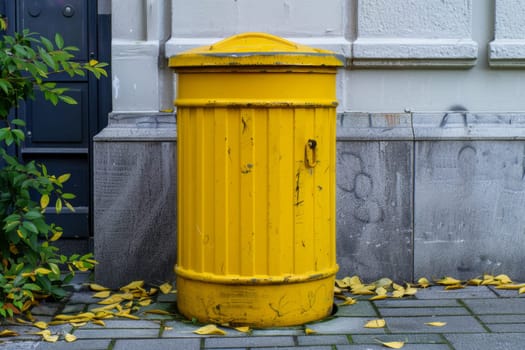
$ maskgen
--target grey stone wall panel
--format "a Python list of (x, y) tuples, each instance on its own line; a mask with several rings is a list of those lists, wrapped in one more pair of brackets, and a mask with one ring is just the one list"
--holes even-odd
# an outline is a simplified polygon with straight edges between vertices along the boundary
[(386, 276), (402, 281), (412, 280), (412, 202), (411, 198), (412, 180), (412, 163), (413, 147), (412, 142), (400, 141), (360, 141), (356, 142), (339, 142), (337, 164), (337, 254), (340, 267), (339, 276), (346, 276), (356, 274), (368, 280), (380, 278)]
[(523, 142), (513, 141), (467, 141), (424, 141), (416, 143), (415, 167), (415, 225), (414, 255), (415, 276), (437, 277), (451, 275), (460, 278), (471, 278), (483, 273), (505, 273), (517, 279), (525, 278), (522, 266), (525, 262), (525, 220), (523, 216), (525, 201), (525, 186), (523, 180), (525, 165), (525, 146)]
[(95, 142), (94, 151), (94, 174), (95, 256), (98, 263), (95, 274), (97, 282), (112, 288), (116, 288), (128, 283), (132, 280), (143, 279), (152, 282), (159, 282), (173, 279), (173, 271), (176, 255), (176, 148), (174, 142)]

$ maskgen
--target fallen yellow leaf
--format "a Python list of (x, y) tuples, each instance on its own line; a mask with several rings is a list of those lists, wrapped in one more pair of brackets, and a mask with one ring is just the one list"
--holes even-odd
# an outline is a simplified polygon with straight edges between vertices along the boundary
[(401, 349), (405, 344), (404, 342), (400, 341), (398, 342), (381, 342), (382, 345), (389, 348), (397, 349)]
[(314, 330), (309, 328), (305, 328), (305, 334), (308, 335), (318, 333)]
[(349, 283), (348, 285), (347, 281), (341, 279), (337, 279), (336, 278), (335, 283), (338, 288), (342, 288), (344, 289), (349, 287)]
[(429, 322), (424, 324), (430, 326), (435, 327), (442, 327), (446, 325), (448, 323), (444, 322)]
[(16, 320), (18, 323), (25, 324), (31, 324), (33, 323), (20, 318), (16, 318)]
[(341, 306), (352, 305), (353, 305), (357, 303), (357, 300), (353, 298), (349, 297), (346, 297), (344, 302), (343, 302), (337, 305)]
[(150, 309), (152, 310), (148, 310), (144, 311), (144, 314), (151, 314), (166, 315), (170, 315), (171, 313), (165, 310), (155, 309)]
[(124, 299), (121, 294), (116, 294), (98, 302), (98, 304), (105, 305), (109, 305), (119, 303), (123, 301)]
[(461, 284), (461, 281), (451, 277), (445, 277), (441, 279), (436, 281), (438, 284), (446, 286), (452, 285), (456, 285)]
[(403, 289), (401, 290), (394, 290), (392, 293), (392, 297), (395, 298), (402, 298), (405, 292), (405, 290)]
[(386, 289), (382, 287), (378, 287), (375, 291), (378, 296), (386, 295), (387, 294), (387, 290)]
[(334, 286), (334, 294), (339, 294), (343, 293), (343, 290), (340, 288), (336, 286)]
[(201, 335), (226, 335), (227, 333), (223, 330), (218, 328), (216, 325), (210, 324), (193, 331), (193, 333)]
[(70, 322), (68, 323), (74, 327), (82, 327), (88, 324), (87, 323), (87, 322)]
[(415, 295), (417, 292), (417, 288), (410, 287), (405, 290), (404, 295)]
[(372, 320), (368, 322), (363, 326), (366, 328), (384, 328), (386, 324), (385, 320), (383, 319), (375, 319), (377, 320)]
[(173, 330), (173, 327), (165, 326), (164, 325), (164, 330), (169, 331), (169, 330)]
[(64, 338), (66, 342), (74, 342), (77, 338), (76, 336), (69, 333), (65, 334)]
[(3, 329), (5, 330), (0, 331), (0, 337), (12, 337), (20, 335), (16, 332), (8, 329)]
[(58, 341), (59, 337), (58, 335), (49, 335), (45, 334), (44, 336), (43, 334), (43, 340), (46, 340), (44, 341), (54, 343)]
[(521, 288), (525, 287), (525, 284), (521, 283), (523, 284), (503, 284), (495, 287), (496, 289), (505, 290), (518, 290)]
[(94, 294), (93, 295), (94, 298), (106, 298), (110, 296), (111, 292), (112, 291), (106, 290), (105, 291), (101, 291)]
[(430, 286), (430, 283), (428, 279), (424, 277), (423, 277), (418, 280), (418, 285), (422, 288), (426, 288)]
[(525, 293), (525, 287), (523, 287), (518, 290), (518, 294), (522, 294)]
[(142, 288), (144, 284), (144, 281), (142, 280), (138, 280), (140, 281), (134, 281), (125, 286), (121, 287), (120, 290), (123, 291), (127, 291), (135, 289)]
[(160, 286), (159, 287), (162, 293), (164, 294), (168, 294), (172, 289), (173, 288), (171, 284), (169, 283), (165, 283)]
[(512, 281), (509, 276), (504, 274), (497, 275), (499, 276), (494, 277), (494, 279), (499, 281), (503, 284), (507, 284), (512, 283)]
[(374, 296), (369, 299), (370, 301), (379, 300), (387, 299), (389, 297), (386, 295), (378, 295)]
[(46, 322), (40, 321), (38, 322), (33, 323), (33, 326), (43, 330), (48, 328), (48, 324)]
[(249, 333), (251, 329), (250, 328), (249, 326), (241, 326), (243, 327), (239, 327), (233, 328), (236, 330), (243, 333)]
[(102, 307), (95, 308), (91, 309), (91, 311), (96, 313), (110, 310), (116, 308), (120, 307), (120, 305), (118, 301), (117, 303), (109, 304)]
[(475, 286), (480, 286), (483, 281), (482, 279), (476, 278), (474, 279), (472, 279), (467, 282), (468, 285)]
[(147, 300), (140, 301), (139, 304), (141, 306), (147, 306), (151, 304), (152, 300), (150, 299), (145, 299)]
[(92, 323), (104, 327), (106, 326), (104, 321), (99, 319), (94, 319), (96, 320), (92, 320)]
[(93, 284), (89, 284), (90, 289), (94, 291), (104, 291), (109, 290), (109, 288), (102, 286), (98, 284), (92, 283)]
[(452, 290), (463, 289), (464, 287), (463, 285), (459, 284), (455, 284), (453, 285), (449, 285), (445, 286), (444, 290)]

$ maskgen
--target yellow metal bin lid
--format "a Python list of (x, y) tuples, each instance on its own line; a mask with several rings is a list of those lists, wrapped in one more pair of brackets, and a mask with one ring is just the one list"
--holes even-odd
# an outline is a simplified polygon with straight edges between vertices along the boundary
[(169, 60), (169, 66), (174, 68), (181, 67), (238, 66), (293, 66), (336, 67), (343, 66), (344, 58), (331, 51), (313, 48), (308, 46), (298, 44), (270, 34), (253, 32), (249, 32), (232, 36), (209, 46), (204, 46), (189, 50), (173, 56)]

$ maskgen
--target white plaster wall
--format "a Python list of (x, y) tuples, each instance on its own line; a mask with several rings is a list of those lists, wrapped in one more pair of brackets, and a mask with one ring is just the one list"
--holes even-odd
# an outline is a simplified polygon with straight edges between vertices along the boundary
[(495, 32), (494, 34), (495, 40), (490, 43), (490, 65), (496, 67), (525, 67), (525, 27), (523, 24), (523, 18), (525, 18), (525, 1), (517, 0), (496, 0), (495, 19)]
[[(416, 61), (417, 70), (410, 65), (394, 66), (388, 64), (392, 57), (379, 57), (377, 65), (372, 69), (366, 69), (358, 64), (345, 72), (346, 95), (344, 101), (344, 110), (349, 111), (374, 112), (431, 111), (441, 111), (454, 109), (459, 105), (471, 111), (525, 111), (525, 71), (518, 69), (506, 70), (490, 68), (488, 59), (489, 55), (488, 45), (494, 37), (494, 23), (495, 19), (494, 0), (476, 0), (474, 1), (428, 1), (434, 5), (435, 11), (442, 2), (441, 13), (454, 12), (454, 16), (471, 14), (471, 19), (465, 19), (463, 23), (471, 23), (471, 39), (477, 47), (476, 59), (471, 67), (467, 66), (451, 68), (441, 66), (435, 67), (428, 58), (412, 56), (411, 60)], [(458, 32), (458, 41), (464, 41), (469, 32), (464, 25), (453, 24), (439, 32), (439, 26), (428, 24), (444, 38), (450, 37), (452, 28)], [(401, 0), (397, 1), (363, 0), (358, 4), (367, 3), (363, 10), (372, 11), (366, 7), (373, 3), (381, 7), (374, 8), (375, 12), (391, 13), (393, 4), (399, 5)], [(414, 34), (414, 30), (394, 29), (390, 23), (388, 29), (394, 32), (393, 42), (406, 39), (405, 35), (431, 35), (425, 30)], [(379, 35), (380, 22), (367, 22), (357, 24), (358, 30), (362, 28), (367, 35)], [(447, 6), (453, 3), (461, 5), (466, 9), (470, 6), (470, 11), (454, 11), (454, 7)], [(361, 39), (360, 34), (354, 43), (354, 56), (359, 56), (355, 49)], [(517, 18), (523, 18), (519, 11), (511, 11)], [(428, 2), (426, 0), (412, 0), (411, 4)], [(456, 18), (451, 15), (442, 17), (444, 21)], [(357, 18), (363, 20), (369, 17), (358, 14)], [(375, 29), (363, 29), (369, 24), (373, 25)], [(417, 17), (417, 13), (407, 14), (411, 18)], [(417, 11), (418, 7), (414, 5), (410, 11)], [(515, 56), (510, 58), (512, 62), (520, 58)], [(497, 0), (497, 6), (506, 5)], [(408, 53), (418, 52), (407, 49)], [(354, 57), (358, 62), (361, 57)], [(430, 38), (429, 40), (443, 40)]]

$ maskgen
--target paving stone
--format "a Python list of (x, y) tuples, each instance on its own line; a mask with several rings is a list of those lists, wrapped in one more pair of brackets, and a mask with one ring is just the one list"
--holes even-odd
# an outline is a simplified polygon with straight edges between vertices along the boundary
[(423, 289), (418, 290), (416, 297), (418, 299), (455, 299), (490, 298), (497, 298), (497, 296), (492, 290), (485, 286), (468, 286), (462, 289), (452, 290), (446, 290), (442, 287), (434, 287)]
[(452, 315), (470, 315), (467, 309), (458, 307), (451, 308), (447, 307), (442, 307), (440, 308), (436, 307), (431, 308), (380, 308), (379, 312), (382, 317), (391, 316), (429, 316)]
[(500, 334), (485, 334), (446, 334), (445, 337), (457, 350), (478, 350), (482, 349), (499, 350), (522, 349), (525, 342), (525, 333), (510, 333)]
[(397, 341), (404, 341), (410, 344), (440, 344), (446, 342), (444, 338), (438, 334), (386, 334), (384, 335), (352, 335), (351, 337), (353, 342), (359, 344), (377, 344), (377, 338), (384, 342)]
[(256, 329), (252, 330), (251, 334), (254, 336), (268, 336), (289, 335), (304, 335), (304, 328), (302, 327), (281, 327), (283, 328), (261, 329)]
[(85, 304), (67, 304), (69, 305), (65, 305), (65, 306), (61, 312), (63, 314), (74, 314), (78, 313), (83, 312), (86, 306)]
[(525, 323), (525, 315), (482, 315), (478, 317), (482, 322), (487, 323)]
[(339, 306), (335, 316), (344, 316), (365, 317), (377, 317), (377, 313), (372, 305), (369, 301), (358, 301), (356, 304), (352, 305)]
[(94, 293), (90, 291), (80, 291), (82, 292), (77, 292), (72, 294), (67, 303), (68, 304), (95, 304), (101, 300), (102, 299), (96, 298), (91, 297)]
[(509, 298), (525, 298), (525, 293), (523, 294), (519, 294), (517, 290), (508, 290), (496, 289), (495, 287), (491, 286), (489, 288), (500, 297)]
[(273, 337), (243, 337), (233, 338), (223, 337), (219, 338), (215, 337), (205, 339), (205, 348), (220, 348), (243, 347), (276, 347), (295, 346), (294, 342), (293, 337), (289, 336), (275, 336)]
[(310, 335), (306, 336), (301, 336), (297, 337), (298, 345), (302, 346), (303, 345), (340, 345), (349, 344), (348, 336), (342, 335), (327, 335), (323, 336)]
[[(403, 350), (450, 350), (449, 346), (445, 344), (406, 344), (403, 346)], [(337, 346), (337, 350), (385, 350), (385, 346), (379, 345), (366, 344), (368, 345), (349, 345)]]
[(63, 304), (56, 302), (41, 302), (40, 304), (31, 309), (31, 313), (36, 316), (41, 316), (39, 315), (48, 316), (52, 316), (56, 314), (60, 308), (62, 308)]
[(173, 293), (163, 294), (162, 293), (157, 296), (157, 302), (162, 303), (176, 303), (177, 299), (177, 293)]
[[(279, 348), (273, 347), (259, 347), (255, 349), (259, 350), (277, 350), (275, 349), (282, 350), (298, 350), (299, 348), (294, 346), (295, 347), (277, 347)], [(299, 349), (313, 350), (332, 350), (332, 347), (330, 346), (304, 346)]]
[[(465, 333), (483, 333), (486, 331), (477, 320), (470, 316), (444, 316), (436, 317), (425, 316), (421, 317), (393, 317), (385, 318), (388, 329), (393, 333), (454, 333), (458, 332)], [(434, 327), (425, 325), (425, 323), (438, 321), (448, 323), (442, 327)]]
[(182, 338), (180, 339), (151, 339), (146, 340), (142, 339), (139, 340), (135, 339), (117, 340), (112, 350), (178, 350), (182, 349), (187, 350), (200, 350), (200, 339), (192, 339)]
[(80, 328), (75, 331), (74, 334), (79, 339), (102, 339), (117, 338), (154, 338), (158, 337), (159, 333), (159, 329), (86, 329)]
[(121, 328), (126, 329), (155, 329), (160, 330), (160, 322), (149, 321), (145, 320), (134, 320), (112, 319), (104, 319), (105, 327), (95, 324), (89, 323), (85, 326), (81, 327), (81, 329), (89, 329), (93, 328), (98, 329), (102, 328), (109, 329), (117, 329)]
[(486, 324), (486, 325), (492, 332), (497, 333), (505, 333), (524, 332), (525, 330), (525, 324), (521, 323), (516, 323), (514, 324), (508, 323), (504, 324)]
[(384, 329), (380, 329), (366, 328), (363, 327), (367, 322), (374, 318), (346, 317), (339, 317), (328, 321), (311, 324), (307, 325), (307, 327), (315, 331), (318, 335), (327, 334), (342, 334), (365, 333), (384, 334)]
[(64, 341), (60, 341), (56, 343), (51, 343), (43, 342), (39, 343), (35, 350), (104, 350), (108, 349), (111, 341), (110, 339), (106, 339), (102, 340), (78, 340), (74, 342), (70, 343)]
[(3, 350), (34, 350), (38, 347), (38, 343), (25, 341), (18, 341), (14, 342), (8, 341), (6, 342), (0, 342), (0, 348)]
[(525, 299), (504, 299), (486, 300), (480, 299), (482, 300), (464, 300), (465, 304), (476, 314), (525, 314)]
[(421, 299), (387, 299), (383, 300), (380, 300), (372, 302), (379, 308), (387, 307), (389, 308), (422, 307), (422, 308), (429, 307), (461, 307), (462, 305), (458, 303), (456, 299)]

